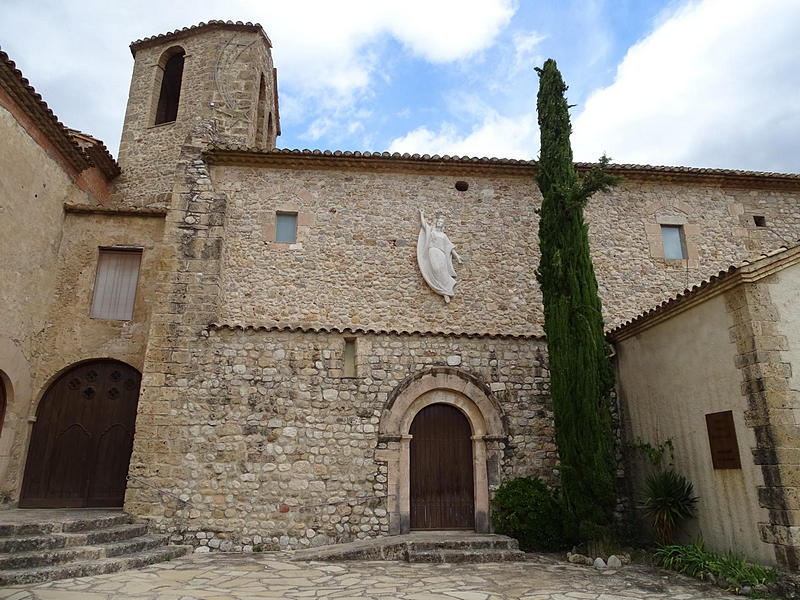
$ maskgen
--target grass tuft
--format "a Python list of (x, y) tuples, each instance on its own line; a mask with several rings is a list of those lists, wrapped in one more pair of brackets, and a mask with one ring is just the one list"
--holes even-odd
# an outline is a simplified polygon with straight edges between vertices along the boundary
[(773, 583), (776, 579), (776, 573), (774, 569), (760, 565), (747, 562), (744, 558), (731, 552), (721, 554), (704, 550), (703, 538), (699, 538), (694, 544), (682, 545), (669, 545), (661, 546), (655, 553), (656, 563), (663, 567), (703, 579), (707, 578), (709, 574), (713, 575), (717, 578), (724, 578), (730, 584), (729, 588), (737, 591), (745, 586)]

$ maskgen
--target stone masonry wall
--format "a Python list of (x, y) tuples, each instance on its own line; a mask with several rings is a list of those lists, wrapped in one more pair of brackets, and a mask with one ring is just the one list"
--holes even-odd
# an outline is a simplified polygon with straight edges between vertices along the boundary
[(28, 418), (33, 396), (32, 373), (37, 341), (45, 330), (45, 320), (58, 282), (57, 261), (64, 215), (62, 206), (65, 199), (78, 199), (85, 195), (72, 181), (62, 165), (40, 145), (9, 108), (0, 104), (0, 135), (7, 143), (0, 145), (0, 172), (2, 176), (0, 187), (0, 225), (2, 229), (2, 259), (0, 266), (0, 324), (0, 382), (6, 391), (7, 406), (0, 436), (0, 504), (14, 500), (20, 479), (17, 446), (25, 447), (29, 428)]
[[(7, 470), (2, 479), (4, 487), (3, 492), (7, 501), (17, 501), (21, 486), (29, 437), (40, 401), (51, 382), (68, 368), (85, 360), (111, 358), (122, 361), (138, 369), (142, 369), (150, 324), (153, 294), (157, 282), (155, 275), (157, 260), (156, 248), (161, 240), (163, 217), (144, 217), (129, 215), (68, 213), (63, 217), (61, 234), (56, 238), (59, 255), (49, 263), (57, 283), (50, 296), (50, 305), (45, 314), (39, 316), (36, 335), (32, 337), (32, 354), (29, 365), (32, 394), (14, 407), (19, 424), (16, 435), (3, 436), (8, 446)], [(100, 247), (131, 246), (143, 248), (132, 320), (95, 319), (90, 317)]]
[(755, 462), (761, 468), (764, 484), (758, 491), (760, 505), (769, 511), (769, 522), (758, 523), (762, 541), (772, 544), (778, 565), (796, 573), (800, 570), (800, 434), (797, 416), (797, 390), (792, 384), (792, 374), (796, 367), (790, 361), (800, 342), (795, 314), (800, 267), (795, 265), (756, 283), (744, 284), (726, 294), (726, 307), (734, 321), (729, 333), (737, 351), (735, 362), (742, 375), (741, 391), (748, 405), (744, 422), (755, 432), (756, 446), (752, 451)]
[[(162, 43), (139, 48), (136, 53), (118, 160), (124, 171), (115, 184), (112, 200), (130, 206), (169, 207), (176, 172), (175, 167), (183, 144), (200, 123), (210, 123), (207, 143), (234, 143), (249, 146), (255, 145), (260, 73), (265, 75), (267, 105), (264, 118), (271, 112), (276, 114), (272, 55), (264, 39), (257, 33), (222, 27), (206, 27), (197, 34), (166, 40)], [(185, 57), (178, 114), (174, 122), (154, 125), (162, 72), (159, 61), (165, 52), (177, 46), (185, 50)]]
[[(548, 376), (544, 359), (545, 347), (540, 339), (482, 338), (451, 336), (356, 334), (357, 378), (342, 377), (344, 335), (333, 332), (213, 328), (198, 335), (186, 359), (198, 368), (192, 376), (167, 375), (163, 382), (162, 401), (141, 406), (136, 435), (158, 432), (140, 443), (150, 462), (143, 465), (141, 453), (133, 458), (131, 474), (148, 473), (148, 482), (183, 498), (189, 505), (130, 482), (126, 510), (153, 517), (153, 524), (184, 542), (235, 551), (256, 544), (266, 549), (291, 548), (343, 541), (388, 533), (386, 464), (376, 459), (379, 420), (390, 394), (408, 375), (446, 363), (478, 377), (491, 387), (503, 410), (508, 433), (501, 478), (536, 474), (553, 483), (557, 458), (553, 438), (551, 406), (546, 391)], [(170, 440), (171, 450), (165, 450), (165, 440)]]
[[(338, 167), (332, 156), (325, 170), (262, 166), (244, 167), (220, 165), (211, 169), (215, 185), (229, 196), (219, 316), (224, 321), (273, 325), (283, 323), (331, 327), (364, 327), (380, 329), (542, 334), (541, 296), (534, 273), (538, 263), (537, 207), (542, 203), (532, 175), (506, 174), (500, 169), (450, 175), (418, 163), (413, 171), (365, 166)], [(616, 325), (735, 262), (800, 236), (800, 216), (797, 192), (722, 188), (718, 185), (629, 180), (609, 193), (592, 198), (586, 212), (595, 267), (608, 326)], [(416, 247), (421, 207), (432, 222), (440, 212), (445, 216), (445, 230), (465, 262), (457, 265), (456, 295), (450, 305), (426, 286), (417, 268)], [(683, 224), (689, 260), (664, 260), (660, 223)], [(275, 243), (275, 212), (296, 212), (299, 220), (296, 244)], [(768, 227), (755, 227), (754, 214), (766, 216)], [(458, 178), (470, 183), (466, 193), (453, 188)]]
[[(154, 261), (152, 250), (161, 237), (161, 219), (148, 217), (68, 213), (64, 205), (99, 206), (99, 199), (76, 183), (78, 175), (71, 170), (42, 132), (14, 106), (0, 106), (0, 135), (5, 141), (0, 147), (0, 222), (3, 232), (0, 297), (0, 377), (5, 388), (8, 404), (0, 435), (0, 506), (9, 506), (18, 500), (30, 435), (40, 400), (50, 382), (69, 365), (88, 359), (116, 358), (141, 369), (149, 326), (149, 298), (155, 279), (152, 275)], [(143, 252), (135, 313), (131, 322), (89, 318), (99, 247), (116, 245), (142, 246)]]

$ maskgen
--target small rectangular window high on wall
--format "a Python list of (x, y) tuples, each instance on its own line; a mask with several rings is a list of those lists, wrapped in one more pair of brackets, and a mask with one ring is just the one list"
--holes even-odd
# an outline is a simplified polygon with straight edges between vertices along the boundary
[(685, 243), (684, 239), (683, 228), (681, 225), (661, 225), (661, 229), (664, 254), (664, 258), (669, 259), (686, 259)]
[(120, 320), (131, 320), (133, 316), (133, 311), (142, 253), (141, 249), (100, 248), (99, 252), (92, 304), (90, 315), (93, 318)]
[(295, 243), (296, 239), (297, 219), (297, 213), (276, 213), (276, 230), (275, 241), (285, 243)]
[(345, 338), (345, 342), (343, 358), (344, 358), (343, 373), (344, 377), (357, 377), (356, 366), (356, 338)]

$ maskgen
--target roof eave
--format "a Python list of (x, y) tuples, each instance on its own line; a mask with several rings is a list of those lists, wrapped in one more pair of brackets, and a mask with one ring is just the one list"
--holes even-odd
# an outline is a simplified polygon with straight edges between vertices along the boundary
[(800, 262), (800, 244), (789, 247), (783, 247), (753, 260), (744, 261), (740, 266), (733, 265), (728, 268), (675, 296), (648, 310), (607, 332), (607, 337), (611, 342), (616, 343), (636, 335), (691, 308), (742, 284), (755, 282)]
[(229, 29), (259, 33), (266, 44), (268, 48), (272, 48), (272, 43), (261, 25), (257, 23), (237, 21), (210, 20), (210, 21), (187, 27), (162, 34), (146, 37), (130, 43), (129, 47), (134, 58), (138, 50), (171, 41), (175, 41), (189, 37), (196, 34), (200, 29)]

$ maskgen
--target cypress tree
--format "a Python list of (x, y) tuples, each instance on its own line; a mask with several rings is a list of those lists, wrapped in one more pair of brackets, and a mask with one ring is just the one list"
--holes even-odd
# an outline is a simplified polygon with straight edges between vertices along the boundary
[(616, 501), (615, 478), (616, 469), (613, 433), (610, 410), (610, 395), (613, 384), (613, 373), (605, 340), (600, 298), (589, 249), (588, 228), (583, 217), (583, 210), (592, 193), (607, 189), (619, 179), (602, 170), (609, 160), (605, 158), (580, 180), (574, 166), (570, 142), (571, 126), (565, 94), (567, 88), (554, 60), (548, 59), (538, 71), (540, 79), (537, 106), (541, 139), (540, 156), (536, 177), (543, 199), (540, 213), (539, 236), (541, 259), (536, 275), (542, 289), (550, 374), (550, 391), (553, 404), (556, 442), (559, 450), (562, 499), (568, 514), (573, 520), (574, 531), (582, 540), (597, 539), (611, 520)]

